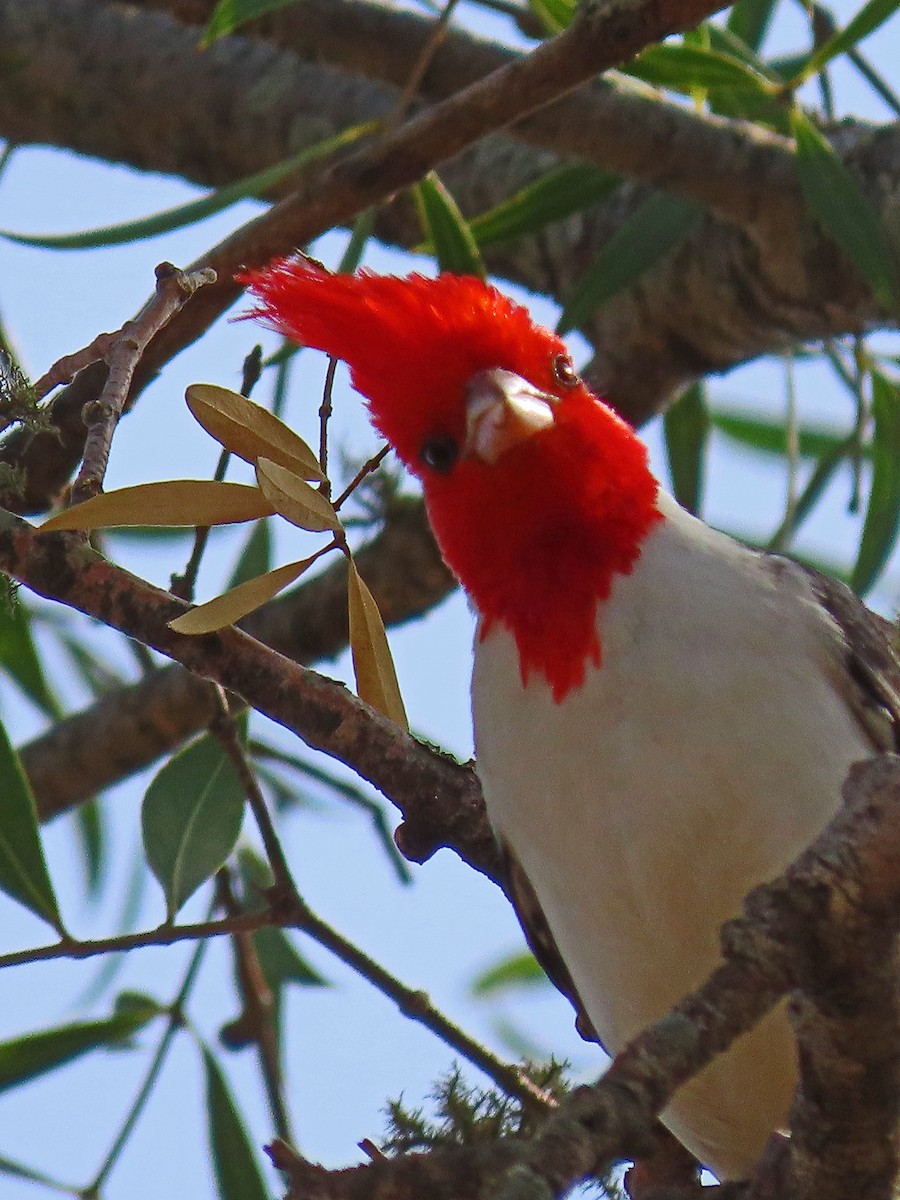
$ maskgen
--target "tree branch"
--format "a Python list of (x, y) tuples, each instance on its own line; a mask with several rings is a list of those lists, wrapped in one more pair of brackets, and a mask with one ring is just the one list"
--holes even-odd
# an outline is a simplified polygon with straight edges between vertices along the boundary
[[(80, 712), (62, 720), (19, 751), (44, 821), (90, 798), (93, 794), (149, 765), (210, 724), (215, 708), (207, 685), (184, 668), (175, 665), (158, 669), (129, 687), (114, 689)], [(421, 502), (402, 496), (389, 503), (382, 530), (372, 542), (357, 552), (355, 558), (387, 624), (396, 625), (425, 613), (447, 595), (455, 584), (435, 545)], [(325, 571), (248, 618), (242, 625), (252, 634), (279, 653), (304, 665), (334, 657), (347, 646), (346, 565), (342, 555)], [(417, 837), (420, 858), (428, 857), (425, 836)]]
[[(431, 831), (430, 837), (412, 836), (404, 847), (411, 856), (424, 842), (425, 858), (441, 845), (451, 845), (472, 866), (498, 881), (502, 877), (496, 844), (485, 819), (480, 789), (473, 770), (426, 746), (357, 699), (341, 685), (288, 660), (240, 630), (230, 628), (200, 637), (181, 636), (166, 625), (189, 606), (112, 564), (73, 535), (40, 534), (15, 516), (0, 512), (0, 569), (41, 595), (71, 606), (169, 656), (203, 679), (209, 679), (241, 697), (248, 704), (301, 737), (309, 745), (343, 762), (385, 794), (409, 820), (411, 831)], [(434, 831), (448, 834), (448, 841), (435, 840)]]
[[(504, 1138), (488, 1147), (443, 1150), (328, 1172), (276, 1146), (272, 1157), (293, 1186), (288, 1199), (364, 1200), (385, 1195), (401, 1200), (426, 1194), (434, 1200), (494, 1195), (503, 1200), (525, 1195), (560, 1196), (580, 1180), (598, 1175), (614, 1160), (640, 1157), (648, 1147), (648, 1131), (675, 1091), (759, 1021), (789, 989), (799, 989), (817, 1016), (797, 1021), (802, 1078), (794, 1115), (813, 1097), (821, 1111), (841, 1103), (842, 1133), (835, 1144), (813, 1132), (805, 1119), (795, 1126), (775, 1193), (796, 1200), (843, 1200), (854, 1194), (889, 1200), (897, 1180), (898, 1015), (893, 952), (885, 956), (883, 982), (871, 989), (857, 965), (887, 943), (894, 951), (900, 910), (900, 757), (888, 755), (853, 768), (844, 787), (845, 806), (817, 839), (780, 878), (751, 892), (742, 915), (723, 930), (723, 962), (703, 985), (636, 1037), (619, 1055), (597, 1085), (575, 1089), (530, 1142)], [(830, 1048), (841, 1053), (817, 1058), (815, 1040), (825, 1031)], [(868, 1012), (856, 1006), (864, 991), (877, 1002)], [(867, 1095), (865, 1084), (874, 1083), (875, 1095)]]
[[(802, 210), (790, 141), (758, 125), (702, 113), (659, 98), (623, 78), (608, 78), (587, 85), (512, 125), (507, 136), (555, 156), (577, 158), (652, 186), (660, 186), (698, 202), (719, 216), (745, 226), (755, 226), (764, 207), (774, 205), (781, 219), (797, 220)], [(263, 40), (310, 63), (326, 64), (367, 80), (403, 88), (434, 29), (429, 18), (361, 0), (308, 0), (300, 10), (288, 6), (241, 27), (238, 37)], [(434, 104), (522, 57), (521, 53), (454, 28), (438, 47), (416, 94)], [(205, 27), (215, 0), (136, 0), (135, 8), (164, 11), (186, 26)]]
[[(790, 164), (786, 144), (743, 124), (688, 114), (683, 106), (637, 98), (622, 90), (594, 84), (604, 96), (604, 120), (568, 119), (562, 125), (595, 135), (606, 166), (677, 188), (680, 180), (716, 176), (716, 163), (724, 163), (722, 178), (742, 200), (752, 237), (732, 227), (709, 223), (664, 263), (595, 314), (585, 331), (599, 349), (590, 378), (634, 422), (645, 419), (686, 381), (797, 341), (835, 336), (886, 322), (853, 270), (807, 220), (795, 221), (796, 183), (784, 175)], [(0, 86), (0, 130), (19, 141), (55, 139), (78, 149), (221, 184), (279, 159), (335, 129), (392, 109), (397, 94), (245, 39), (227, 39), (203, 55), (195, 51), (196, 34), (157, 14), (81, 0), (0, 0), (0, 41), (17, 45), (19, 68)], [(400, 186), (416, 154), (423, 169), (454, 150), (453, 140), (430, 135), (469, 102), (457, 97), (411, 123), (392, 146), (398, 161), (379, 167), (379, 146), (353, 155), (364, 190), (353, 205), (342, 187), (353, 180), (336, 169), (301, 189), (293, 204), (308, 205), (309, 219), (279, 234), (268, 218), (220, 246), (209, 258), (228, 279), (238, 263), (278, 253), (346, 216), (347, 209)], [(490, 268), (539, 290), (564, 294), (637, 198), (627, 188), (613, 203), (547, 230), (537, 249), (531, 240), (490, 253)], [(0, 454), (1, 460), (29, 470), (26, 494), (6, 501), (21, 512), (42, 509), (70, 476), (83, 446), (82, 406), (98, 394), (104, 372), (92, 370), (82, 374), (51, 406), (60, 435), (12, 436)], [(497, 135), (447, 162), (445, 178), (467, 212), (493, 204), (560, 161)], [(880, 131), (842, 130), (841, 142), (877, 209), (888, 215), (900, 166), (900, 127)], [(153, 344), (138, 386), (176, 349), (200, 334), (216, 313), (190, 305), (168, 339)], [(378, 234), (408, 245), (419, 236), (407, 205), (386, 207)], [(60, 54), (76, 64), (77, 88), (53, 67)], [(207, 288), (209, 307), (220, 311), (232, 298)], [(411, 158), (402, 155), (405, 136), (412, 136)], [(159, 112), (161, 127), (146, 118)], [(260, 101), (247, 109), (248, 93)]]

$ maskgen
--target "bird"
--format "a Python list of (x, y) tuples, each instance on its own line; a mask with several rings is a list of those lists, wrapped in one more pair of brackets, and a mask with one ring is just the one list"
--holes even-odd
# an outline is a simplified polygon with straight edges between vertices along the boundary
[[(564, 342), (488, 281), (466, 275), (335, 274), (297, 254), (244, 274), (258, 317), (287, 337), (345, 362), (376, 427), (420, 482), (433, 533), (476, 616), (472, 700), (476, 764), (490, 821), (508, 862), (510, 889), (530, 944), (612, 1054), (704, 980), (720, 961), (719, 932), (754, 886), (775, 876), (818, 834), (839, 806), (842, 784), (852, 763), (898, 746), (900, 677), (890, 623), (872, 613), (843, 585), (791, 559), (749, 548), (691, 515), (658, 483), (638, 434), (581, 380)], [(661, 1116), (665, 1126), (721, 1180), (750, 1174), (773, 1131), (785, 1129), (798, 1067), (784, 1005), (681, 1089)]]

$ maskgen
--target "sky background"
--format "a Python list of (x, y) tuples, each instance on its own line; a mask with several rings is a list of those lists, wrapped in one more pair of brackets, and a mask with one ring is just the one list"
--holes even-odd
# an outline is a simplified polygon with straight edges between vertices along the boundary
[[(413, 885), (401, 887), (363, 812), (323, 795), (317, 808), (293, 812), (284, 823), (284, 843), (299, 886), (312, 908), (412, 987), (425, 988), (442, 1011), (505, 1054), (496, 1022), (510, 1017), (539, 1045), (571, 1059), (577, 1079), (598, 1073), (603, 1057), (575, 1036), (569, 1006), (552, 992), (498, 1005), (472, 1001), (470, 983), (479, 970), (522, 945), (515, 919), (499, 892), (445, 851), (413, 872)], [(390, 1002), (304, 938), (301, 951), (334, 985), (327, 989), (291, 989), (287, 1012), (288, 1095), (299, 1147), (311, 1158), (335, 1167), (359, 1161), (358, 1140), (382, 1135), (385, 1099), (400, 1096), (417, 1106), (455, 1056), (431, 1034), (399, 1017)], [(131, 246), (88, 252), (37, 252), (0, 241), (0, 313), (26, 368), (36, 378), (54, 359), (89, 342), (100, 330), (117, 328), (141, 306), (152, 287), (153, 267), (164, 258), (182, 266), (260, 209), (248, 202), (189, 229)], [(0, 1098), (0, 1152), (80, 1186), (92, 1177), (116, 1133), (157, 1042), (154, 1025), (126, 1052), (99, 1054)], [(219, 450), (185, 410), (184, 388), (200, 380), (238, 388), (242, 360), (257, 340), (274, 350), (275, 338), (249, 324), (220, 322), (200, 343), (178, 356), (117, 432), (106, 486), (169, 478), (211, 476)], [(203, 194), (177, 180), (116, 168), (45, 148), (19, 150), (0, 182), (0, 228), (34, 232), (73, 231), (148, 214)], [(206, 1143), (201, 1064), (194, 1039), (180, 1035), (143, 1119), (106, 1188), (110, 1200), (215, 1196)], [(472, 752), (468, 696), (472, 618), (457, 593), (430, 615), (390, 635), (403, 694), (414, 730), (465, 758)], [(95, 937), (116, 930), (138, 847), (140, 801), (153, 770), (109, 791), (105, 803), (117, 867), (99, 905), (88, 905), (69, 823), (60, 820), (45, 830), (45, 845), (64, 914), (74, 933)], [(0, 972), (0, 1040), (108, 1010), (81, 1001), (102, 968), (95, 962), (34, 965)], [(772, 532), (784, 508), (784, 472), (716, 437), (709, 460), (706, 515), (714, 524), (756, 538)], [(805, 528), (799, 545), (815, 557), (847, 562), (858, 537), (858, 522), (847, 516), (850, 476), (843, 473)], [(189, 1008), (190, 1020), (210, 1043), (236, 1011), (228, 947), (212, 944)], [(785, 377), (779, 365), (761, 362), (712, 383), (715, 404), (783, 413)], [(190, 950), (183, 946), (130, 954), (115, 986), (145, 990), (167, 1001), (177, 989)], [(800, 414), (849, 430), (854, 416), (850, 400), (821, 365), (797, 367)], [(184, 565), (190, 539), (182, 537), (151, 548), (115, 538), (118, 560), (162, 587)], [(254, 1055), (221, 1053), (257, 1145), (272, 1136)], [(336, 387), (332, 444), (361, 459), (378, 447), (342, 370)], [(296, 371), (286, 419), (313, 443), (325, 359), (307, 352)], [(242, 529), (215, 534), (201, 572), (197, 599), (207, 599), (223, 587), (247, 535)], [(24, 910), (0, 895), (0, 952), (44, 942), (48, 931)], [(840, 64), (834, 74), (839, 111), (886, 121), (891, 114)], [(11, 685), (0, 680), (1, 714), (17, 744), (40, 732), (43, 719)], [(82, 706), (88, 698), (50, 638), (40, 639), (60, 693), (69, 705)], [(888, 79), (899, 49), (897, 19), (865, 47)], [(283, 526), (276, 536), (276, 563), (300, 557), (322, 542)], [(431, 264), (373, 246), (364, 261), (382, 271), (431, 270)], [(799, 8), (782, 14), (772, 44), (786, 50), (806, 45)], [(463, 4), (458, 19), (485, 33), (512, 41), (507, 25)], [(148, 875), (138, 923), (148, 928), (164, 918), (161, 891)], [(894, 613), (897, 594), (896, 562), (872, 600), (884, 613)], [(0, 1177), (0, 1197), (23, 1200), (47, 1193), (33, 1184)], [(337, 233), (319, 240), (313, 253), (334, 266), (347, 238)], [(644, 431), (657, 473), (666, 476), (658, 421)], [(548, 325), (557, 319), (552, 304), (507, 287)], [(90, 628), (91, 639), (122, 661), (120, 641)], [(207, 897), (198, 894), (181, 914), (182, 921), (201, 917)], [(322, 665), (327, 674), (348, 680), (347, 657)], [(586, 344), (571, 338), (576, 363), (586, 361)], [(254, 397), (267, 403), (273, 378), (268, 375)], [(858, 6), (843, 2), (835, 7), (842, 23)], [(277, 1175), (269, 1173), (273, 1195), (280, 1195)]]

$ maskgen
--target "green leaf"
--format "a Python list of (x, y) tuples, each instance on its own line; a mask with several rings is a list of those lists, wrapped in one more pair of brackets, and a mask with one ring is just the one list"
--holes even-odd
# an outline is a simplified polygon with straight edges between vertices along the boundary
[(369, 208), (358, 214), (353, 223), (351, 230), (351, 235), (342, 255), (336, 273), (341, 274), (352, 274), (360, 264), (367, 245), (373, 233), (376, 213), (375, 208)]
[(884, 79), (858, 51), (853, 50), (848, 53), (848, 60), (856, 69), (881, 99), (893, 112), (896, 116), (900, 116), (900, 98), (891, 88)]
[(843, 460), (854, 451), (856, 438), (854, 434), (825, 451), (819, 459), (812, 474), (793, 507), (771, 538), (768, 548), (774, 550), (781, 550), (787, 547), (794, 535), (820, 498)]
[(900, 531), (900, 388), (879, 371), (873, 370), (871, 374), (874, 421), (875, 425), (872, 447), (872, 482), (858, 555), (851, 577), (851, 586), (860, 595), (865, 594), (875, 583), (893, 549)]
[(9, 740), (4, 726), (0, 722), (0, 889), (46, 921), (62, 934), (64, 930), (44, 857), (39, 833), (35, 801), (18, 755)]
[(233, 32), (242, 25), (275, 10), (297, 3), (297, 0), (219, 0), (209, 20), (200, 42), (200, 47), (205, 49), (214, 41)]
[(801, 76), (794, 82), (798, 84), (821, 69), (823, 65), (837, 56), (854, 48), (894, 14), (900, 6), (900, 0), (868, 0), (845, 28), (835, 33), (813, 53), (806, 64)]
[(576, 287), (565, 306), (557, 327), (558, 333), (565, 333), (582, 323), (598, 308), (618, 292), (631, 284), (683, 241), (699, 221), (702, 210), (694, 204), (663, 192), (657, 192), (637, 208), (605, 244)]
[(479, 997), (493, 996), (500, 992), (512, 990), (530, 989), (547, 986), (547, 977), (532, 953), (525, 951), (506, 957), (479, 974), (472, 983), (471, 990), (472, 994)]
[(205, 1070), (209, 1140), (220, 1200), (269, 1200), (269, 1194), (257, 1158), (245, 1127), (220, 1067), (210, 1051), (203, 1046), (203, 1057)]
[(236, 587), (252, 578), (266, 573), (271, 569), (272, 551), (271, 522), (266, 519), (262, 519), (254, 524), (227, 584), (226, 591)]
[(798, 107), (791, 113), (791, 124), (797, 147), (797, 165), (802, 191), (810, 209), (825, 231), (840, 247), (870, 286), (879, 304), (888, 309), (900, 312), (900, 291), (892, 263), (892, 257), (877, 214), (861, 191), (855, 177), (844, 164), (828, 142)]
[(435, 172), (429, 172), (413, 190), (423, 231), (442, 271), (485, 277), (486, 273), (477, 243), (469, 226), (454, 200)]
[(738, 37), (753, 51), (759, 51), (768, 29), (777, 0), (739, 0), (731, 9), (727, 23), (727, 30)]
[(81, 848), (89, 898), (94, 898), (98, 896), (106, 864), (104, 828), (101, 809), (98, 801), (95, 797), (79, 805), (75, 815), (75, 823)]
[(183, 750), (161, 768), (147, 790), (142, 806), (142, 830), (147, 861), (165, 893), (168, 915), (171, 920), (193, 892), (215, 873), (232, 851), (239, 835), (243, 816), (245, 795), (237, 773), (219, 744), (211, 736), (205, 736)]
[(215, 214), (243, 199), (261, 195), (304, 167), (331, 154), (351, 143), (376, 131), (379, 123), (372, 121), (354, 126), (322, 141), (272, 166), (212, 192), (194, 201), (143, 218), (100, 228), (65, 234), (27, 235), (0, 229), (0, 237), (15, 243), (31, 247), (62, 250), (78, 250), (119, 245), (171, 232)]
[[(783, 458), (787, 453), (787, 435), (784, 421), (732, 410), (728, 411), (711, 411), (710, 418), (715, 429), (735, 441), (751, 449)], [(799, 457), (818, 459), (839, 449), (844, 443), (846, 435), (818, 427), (801, 426), (797, 433)]]
[(291, 983), (304, 987), (329, 987), (330, 983), (305, 960), (283, 929), (273, 926), (260, 929), (252, 935), (261, 967), (270, 990), (275, 992), (285, 985)]
[(698, 516), (702, 504), (705, 460), (710, 424), (710, 418), (704, 386), (695, 383), (686, 390), (664, 415), (664, 432), (667, 456), (674, 494), (679, 503), (690, 512)]
[(91, 1051), (102, 1047), (119, 1046), (152, 1020), (157, 1013), (148, 1006), (117, 1011), (112, 1017), (98, 1021), (75, 1023), (44, 1031), (34, 1032), (0, 1044), (0, 1092), (16, 1086), (64, 1065)]
[(557, 34), (568, 28), (574, 18), (577, 8), (576, 0), (529, 0), (529, 7), (538, 17), (550, 33)]
[(738, 57), (712, 49), (676, 43), (664, 43), (649, 47), (620, 70), (654, 86), (689, 94), (696, 89), (729, 89), (735, 91), (748, 91), (772, 96), (778, 87), (773, 81)]
[(4, 1156), (0, 1155), (0, 1172), (21, 1179), (25, 1179), (38, 1184), (48, 1189), (67, 1194), (74, 1194), (74, 1189), (67, 1185), (38, 1170)]
[(571, 164), (542, 176), (502, 203), (472, 219), (468, 225), (480, 248), (535, 233), (556, 221), (561, 220), (600, 202), (612, 194), (621, 183), (621, 176), (582, 164)]
[(47, 681), (32, 633), (30, 616), (24, 604), (13, 594), (10, 598), (0, 597), (0, 668), (12, 678), (24, 694), (47, 716), (55, 720), (61, 716), (61, 708)]

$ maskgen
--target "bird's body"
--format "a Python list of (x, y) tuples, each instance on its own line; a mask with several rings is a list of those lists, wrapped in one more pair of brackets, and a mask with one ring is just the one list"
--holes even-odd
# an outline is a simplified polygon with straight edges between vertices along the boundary
[[(473, 699), (479, 770), (492, 820), (530, 878), (565, 963), (604, 1045), (613, 1052), (705, 979), (719, 960), (718, 931), (753, 885), (776, 874), (819, 832), (835, 808), (849, 764), (871, 753), (870, 744), (836, 686), (842, 670), (841, 632), (817, 602), (804, 571), (781, 559), (776, 565), (692, 519), (661, 493), (664, 520), (651, 531), (634, 572), (618, 578), (598, 614), (602, 666), (589, 669), (583, 686), (558, 705), (544, 681), (521, 682), (514, 640), (501, 628), (476, 644)], [(753, 1166), (769, 1133), (786, 1118), (796, 1071), (786, 1017), (779, 1012), (678, 1095), (665, 1119), (677, 1136), (721, 1177), (741, 1176)]]
[[(578, 998), (605, 1046), (613, 1052), (707, 977), (718, 960), (718, 931), (752, 887), (779, 872), (819, 831), (839, 803), (840, 786), (852, 761), (895, 744), (900, 672), (881, 625), (846, 592), (788, 561), (757, 554), (695, 520), (659, 489), (637, 436), (578, 380), (562, 343), (494, 289), (468, 278), (335, 277), (298, 259), (248, 277), (265, 317), (283, 332), (347, 361), (377, 425), (420, 479), (437, 539), (478, 615), (472, 695), (477, 758), (490, 820), (510, 853), (512, 881), (523, 870), (543, 913), (519, 912), (537, 950), (534, 915), (546, 921)], [(768, 1134), (785, 1120), (796, 1070), (786, 1016), (779, 1011), (678, 1094), (664, 1118), (679, 1138), (723, 1178), (750, 1170)]]

